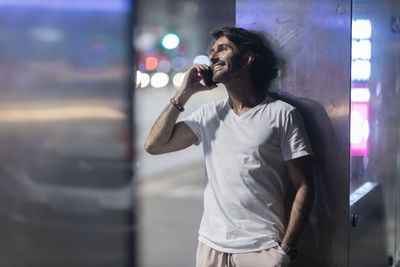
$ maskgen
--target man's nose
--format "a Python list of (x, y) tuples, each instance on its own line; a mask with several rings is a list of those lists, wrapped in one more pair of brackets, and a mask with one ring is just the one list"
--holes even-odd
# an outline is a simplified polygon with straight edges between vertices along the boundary
[(211, 63), (215, 63), (219, 60), (218, 59), (216, 55), (216, 53), (212, 52), (211, 52), (209, 56), (209, 59)]

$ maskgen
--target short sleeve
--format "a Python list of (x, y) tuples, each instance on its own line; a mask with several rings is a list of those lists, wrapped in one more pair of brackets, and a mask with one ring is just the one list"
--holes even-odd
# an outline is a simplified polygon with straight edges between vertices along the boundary
[(312, 151), (309, 139), (306, 132), (303, 120), (300, 114), (297, 109), (293, 109), (289, 111), (289, 112), (284, 123), (283, 128), (281, 134), (281, 148), (283, 155), (285, 161), (308, 155), (312, 155)]
[(195, 143), (195, 145), (199, 145), (200, 144), (202, 140), (201, 133), (201, 127), (203, 119), (203, 108), (201, 108), (193, 112), (188, 116), (181, 120), (183, 122), (190, 127), (190, 128), (197, 137), (198, 138), (198, 142)]

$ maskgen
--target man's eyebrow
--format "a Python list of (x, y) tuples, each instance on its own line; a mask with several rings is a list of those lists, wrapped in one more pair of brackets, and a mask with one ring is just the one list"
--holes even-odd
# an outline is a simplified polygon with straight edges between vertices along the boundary
[[(217, 48), (224, 47), (225, 46), (230, 48), (233, 49), (233, 47), (231, 45), (224, 43), (220, 44), (218, 44)], [(208, 52), (210, 53), (214, 51), (214, 48), (210, 48), (212, 49)]]

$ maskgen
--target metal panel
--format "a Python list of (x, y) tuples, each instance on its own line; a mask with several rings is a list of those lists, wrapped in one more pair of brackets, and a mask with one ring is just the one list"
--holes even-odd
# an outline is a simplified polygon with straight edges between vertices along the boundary
[[(382, 191), (382, 196), (369, 204), (369, 210), (374, 207), (380, 208), (382, 215), (371, 217), (367, 210), (361, 210), (351, 206), (351, 213), (360, 218), (357, 227), (351, 229), (350, 238), (350, 260), (354, 266), (385, 266), (398, 265), (400, 260), (399, 223), (399, 159), (400, 152), (399, 141), (399, 121), (400, 63), (400, 1), (353, 0), (352, 18), (353, 22), (353, 39), (357, 42), (366, 42), (371, 44), (368, 50), (356, 43), (353, 47), (352, 103), (360, 103), (361, 91), (368, 97), (363, 100), (368, 104), (369, 110), (368, 126), (367, 131), (362, 131), (362, 125), (358, 123), (357, 116), (352, 116), (352, 134), (363, 133), (367, 136), (367, 150), (363, 153), (351, 156), (351, 189), (357, 191), (360, 185), (370, 182), (378, 183)], [(369, 62), (371, 69), (365, 69), (353, 62), (363, 57), (360, 61)], [(366, 24), (360, 31), (356, 26), (360, 22)], [(361, 259), (369, 263), (368, 265), (362, 264)], [(358, 135), (351, 139), (358, 140)], [(382, 229), (377, 232), (377, 226)], [(372, 264), (374, 259), (377, 264)], [(376, 259), (381, 259), (377, 263)]]
[(129, 87), (131, 46), (130, 3), (126, 0), (110, 1), (86, 0), (80, 1), (57, 0), (53, 1), (0, 1), (0, 156), (0, 266), (131, 266), (133, 261), (133, 233), (131, 127), (131, 93)]
[(315, 155), (314, 181), (316, 188), (316, 200), (310, 222), (303, 233), (298, 244), (300, 253), (293, 266), (348, 266), (349, 204), (349, 116), (350, 56), (351, 35), (350, 30), (351, 2), (347, 0), (337, 1), (305, 1), (301, 0), (279, 1), (236, 0), (236, 20), (237, 26), (266, 32), (275, 40), (277, 51), (286, 64), (282, 69), (281, 76), (275, 86), (282, 93), (281, 97), (299, 108), (303, 115), (312, 143)]

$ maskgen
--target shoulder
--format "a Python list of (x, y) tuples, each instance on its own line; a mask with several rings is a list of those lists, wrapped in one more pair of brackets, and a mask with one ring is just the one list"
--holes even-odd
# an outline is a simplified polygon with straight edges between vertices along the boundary
[(278, 99), (270, 98), (270, 99), (267, 104), (269, 110), (267, 110), (273, 114), (278, 115), (284, 115), (286, 116), (295, 111), (296, 111), (296, 108), (288, 103), (284, 101)]
[(221, 99), (223, 100), (218, 100), (209, 102), (202, 105), (200, 109), (201, 110), (206, 113), (217, 113), (221, 111), (226, 105), (227, 100), (225, 99)]

